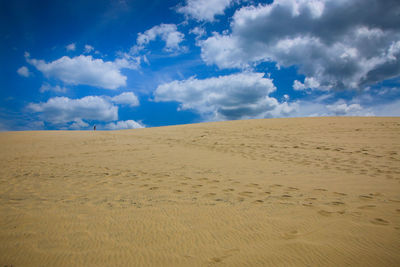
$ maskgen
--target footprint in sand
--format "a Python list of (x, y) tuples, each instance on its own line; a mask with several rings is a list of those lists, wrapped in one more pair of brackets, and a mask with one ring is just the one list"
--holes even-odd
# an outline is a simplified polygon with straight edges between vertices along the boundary
[(204, 197), (212, 197), (216, 195), (216, 193), (211, 192), (206, 194), (205, 193)]
[(367, 195), (359, 195), (359, 198), (363, 200), (372, 200), (373, 198), (373, 196)]
[(328, 217), (332, 215), (334, 213), (329, 211), (323, 210), (319, 210), (318, 213), (319, 214), (323, 216)]
[(347, 194), (339, 192), (333, 192), (334, 195), (344, 196), (348, 195)]
[(240, 192), (239, 195), (247, 197), (252, 197), (253, 196), (253, 192), (249, 191), (242, 191), (244, 192)]
[(341, 205), (345, 205), (345, 203), (338, 201), (335, 201), (327, 203), (329, 205), (337, 206)]
[(156, 190), (160, 187), (150, 187), (149, 190)]
[(246, 199), (242, 197), (241, 197), (237, 197), (237, 200), (240, 202), (242, 202)]
[(274, 185), (269, 186), (273, 188), (282, 187), (282, 185), (280, 184), (272, 184)]
[(378, 225), (388, 225), (389, 223), (389, 222), (381, 218), (373, 218), (375, 219), (371, 220), (371, 223)]
[(236, 190), (232, 188), (226, 188), (228, 189), (223, 189), (224, 192), (232, 192)]
[(259, 184), (255, 183), (249, 183), (251, 184), (247, 184), (246, 187), (253, 187), (258, 188), (259, 186)]
[(223, 259), (216, 257), (214, 257), (210, 259), (210, 262), (214, 263), (218, 263), (222, 262)]
[(256, 200), (252, 203), (259, 204), (260, 204), (264, 202), (264, 200), (256, 199), (258, 200)]
[(308, 201), (313, 201), (318, 199), (314, 197), (309, 197), (311, 198), (306, 198), (303, 200)]
[(214, 263), (219, 263), (223, 262), (223, 260), (227, 258), (232, 256), (241, 251), (238, 249), (229, 249), (231, 250), (227, 250), (222, 253), (223, 255), (216, 257), (211, 258), (210, 257), (209, 262)]
[(359, 206), (358, 209), (371, 209), (377, 207), (374, 205), (362, 205), (364, 206)]
[(292, 230), (292, 231), (285, 233), (282, 235), (282, 238), (287, 240), (296, 238), (298, 235), (299, 234), (297, 230)]
[(318, 191), (323, 192), (327, 191), (327, 189), (321, 188), (318, 188), (314, 189), (314, 191)]
[(182, 193), (183, 191), (178, 189), (173, 191), (175, 193)]
[(383, 196), (383, 194), (381, 193), (378, 192), (374, 193), (370, 193), (369, 195), (371, 196), (375, 196), (380, 197), (378, 196)]
[(299, 188), (293, 187), (288, 187), (288, 190), (292, 191), (296, 191), (300, 189)]

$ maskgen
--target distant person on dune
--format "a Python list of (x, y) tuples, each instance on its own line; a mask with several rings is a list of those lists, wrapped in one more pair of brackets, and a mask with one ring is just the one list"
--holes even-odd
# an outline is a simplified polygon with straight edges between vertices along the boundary
[(96, 130), (96, 126), (95, 124), (93, 129), (94, 129), (95, 132)]

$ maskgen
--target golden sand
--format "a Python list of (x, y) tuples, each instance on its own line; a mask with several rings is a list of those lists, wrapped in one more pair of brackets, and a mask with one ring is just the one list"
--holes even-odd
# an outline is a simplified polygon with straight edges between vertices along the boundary
[(237, 121), (118, 131), (75, 131), (5, 132), (0, 135), (0, 266), (231, 266), (400, 266), (400, 118), (296, 118)]

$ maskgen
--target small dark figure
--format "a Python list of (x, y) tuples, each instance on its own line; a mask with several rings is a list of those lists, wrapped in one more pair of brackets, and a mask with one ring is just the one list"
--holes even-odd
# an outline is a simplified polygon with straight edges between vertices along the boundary
[(94, 125), (94, 131), (96, 131), (96, 125)]

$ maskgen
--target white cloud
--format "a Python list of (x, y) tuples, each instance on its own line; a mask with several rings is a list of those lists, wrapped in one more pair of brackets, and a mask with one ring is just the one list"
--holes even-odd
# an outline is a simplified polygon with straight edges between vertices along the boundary
[(31, 112), (39, 113), (39, 117), (43, 120), (55, 124), (64, 124), (72, 122), (79, 122), (85, 120), (113, 121), (118, 119), (118, 108), (104, 98), (97, 96), (87, 96), (80, 99), (72, 99), (65, 97), (58, 97), (50, 98), (47, 102), (35, 103), (30, 103), (27, 107)]
[(45, 83), (43, 84), (42, 85), (39, 90), (42, 94), (43, 93), (47, 91), (52, 91), (58, 93), (65, 93), (67, 90), (67, 88), (63, 87), (58, 86), (60, 85), (53, 86), (49, 85), (51, 84)]
[(86, 44), (84, 48), (84, 53), (89, 53), (93, 51), (94, 49), (94, 47), (90, 45)]
[(85, 129), (89, 127), (89, 124), (80, 119), (78, 119), (72, 123), (68, 128), (70, 129), (77, 130)]
[[(351, 1), (337, 0), (275, 0), (272, 4), (244, 7), (235, 12), (231, 25), (230, 33), (215, 33), (206, 40), (199, 42), (202, 52), (202, 59), (208, 64), (215, 64), (222, 68), (247, 68), (264, 61), (276, 62), (280, 66), (288, 66), (297, 65), (300, 73), (306, 76), (311, 84), (297, 82), (295, 86), (298, 90), (309, 88), (325, 89), (361, 88), (400, 75), (400, 26), (398, 15), (400, 8), (396, 1), (355, 0)], [(369, 6), (374, 8), (364, 8)]]
[(343, 100), (339, 100), (334, 103), (330, 104), (324, 104), (324, 97), (320, 97), (322, 98), (311, 100), (301, 100), (294, 103), (297, 107), (295, 111), (290, 114), (293, 117), (310, 117), (333, 116), (374, 116), (378, 106), (365, 106), (359, 103), (356, 103), (357, 99), (352, 100), (348, 101)]
[(295, 80), (293, 84), (293, 89), (296, 90), (305, 90), (306, 88), (310, 88), (308, 87), (304, 84), (297, 80)]
[(121, 66), (109, 61), (104, 62), (102, 59), (93, 59), (92, 56), (87, 56), (82, 55), (71, 58), (67, 56), (64, 56), (54, 61), (47, 63), (43, 60), (30, 59), (28, 56), (27, 61), (34, 66), (46, 76), (46, 77), (58, 79), (68, 84), (76, 85), (81, 84), (104, 88), (105, 89), (116, 89), (122, 86), (125, 86), (127, 77), (121, 74), (120, 70)]
[(194, 34), (196, 39), (196, 40), (203, 37), (207, 35), (207, 34), (206, 30), (202, 27), (196, 26), (198, 27), (195, 27), (189, 31), (189, 33)]
[(133, 70), (137, 70), (139, 68), (141, 60), (141, 57), (131, 55), (127, 53), (120, 53), (119, 58), (115, 59), (114, 64), (119, 68), (124, 68)]
[(296, 90), (304, 90), (308, 89), (315, 90), (327, 90), (331, 89), (331, 86), (321, 86), (319, 82), (315, 79), (312, 77), (306, 77), (303, 83), (297, 80), (294, 81), (293, 85), (293, 89)]
[(290, 100), (290, 96), (288, 94), (284, 94), (283, 97), (284, 101), (286, 102)]
[(225, 35), (221, 35), (217, 33), (213, 33), (213, 36), (205, 40), (198, 42), (201, 47), (201, 56), (204, 62), (205, 62), (209, 65), (216, 64), (220, 69), (227, 68), (243, 68), (247, 67), (247, 59), (244, 58), (244, 53), (241, 49), (238, 43), (237, 37), (233, 36)]
[(186, 0), (186, 6), (181, 6), (177, 8), (177, 12), (184, 14), (187, 17), (189, 17), (199, 21), (214, 21), (216, 15), (223, 15), (225, 10), (232, 2), (232, 0)]
[(338, 116), (371, 116), (374, 114), (371, 112), (369, 112), (365, 110), (364, 109), (360, 104), (354, 104), (340, 103), (340, 102), (332, 105), (328, 105), (326, 106), (329, 111), (333, 113), (333, 115)]
[(145, 126), (140, 123), (133, 120), (128, 120), (124, 121), (112, 122), (105, 125), (104, 128), (110, 130), (131, 129), (144, 128), (144, 127)]
[(132, 92), (125, 92), (121, 94), (113, 97), (112, 96), (111, 101), (117, 104), (126, 105), (128, 105), (132, 107), (137, 106), (139, 105), (139, 101), (136, 95)]
[(24, 66), (20, 67), (17, 71), (17, 73), (21, 76), (25, 77), (29, 77), (31, 74), (26, 66)]
[(148, 30), (143, 33), (139, 33), (137, 38), (136, 45), (132, 48), (132, 52), (136, 52), (142, 50), (152, 41), (155, 41), (159, 36), (165, 43), (164, 51), (173, 52), (181, 51), (186, 48), (179, 45), (184, 39), (184, 34), (178, 31), (176, 24), (161, 24), (156, 26), (155, 26)]
[[(42, 120), (61, 127), (72, 129), (84, 129), (89, 127), (88, 121), (98, 121), (109, 122), (118, 120), (118, 105), (123, 105), (138, 106), (139, 102), (136, 96), (131, 92), (126, 92), (113, 97), (103, 96), (88, 96), (78, 99), (73, 99), (66, 97), (56, 97), (50, 98), (47, 102), (31, 103), (27, 106), (27, 110), (34, 113), (38, 113), (38, 117)], [(121, 124), (117, 127), (121, 127), (125, 124)], [(132, 125), (130, 122), (125, 125)]]
[(279, 103), (275, 98), (269, 97), (269, 94), (275, 91), (276, 89), (271, 79), (265, 78), (263, 73), (244, 72), (242, 73), (199, 80), (193, 77), (187, 80), (179, 81), (175, 81), (159, 85), (154, 93), (155, 101), (175, 101), (180, 103), (180, 109), (192, 109), (208, 120), (241, 119), (252, 118), (275, 117), (279, 117), (287, 115), (292, 112), (294, 107), (287, 103)]
[(76, 44), (74, 43), (72, 43), (68, 45), (67, 44), (66, 49), (68, 51), (75, 51), (76, 49)]

